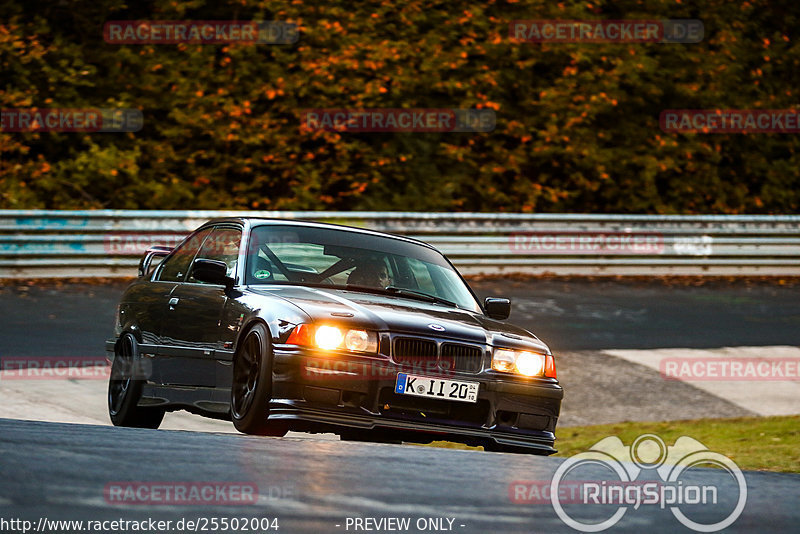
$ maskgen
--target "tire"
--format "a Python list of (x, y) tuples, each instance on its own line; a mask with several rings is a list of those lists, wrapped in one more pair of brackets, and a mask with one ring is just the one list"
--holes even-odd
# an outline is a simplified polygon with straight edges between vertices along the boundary
[(242, 339), (234, 357), (230, 407), (232, 421), (237, 430), (246, 434), (269, 436), (284, 436), (288, 430), (288, 423), (281, 421), (268, 421), (269, 405), (272, 395), (272, 366), (273, 358), (269, 332), (263, 324), (259, 323), (251, 328)]
[(131, 334), (123, 334), (115, 348), (115, 356), (111, 371), (107, 396), (109, 416), (114, 426), (145, 428), (155, 429), (159, 427), (166, 411), (162, 408), (138, 406), (145, 380), (141, 377), (142, 369), (137, 342)]

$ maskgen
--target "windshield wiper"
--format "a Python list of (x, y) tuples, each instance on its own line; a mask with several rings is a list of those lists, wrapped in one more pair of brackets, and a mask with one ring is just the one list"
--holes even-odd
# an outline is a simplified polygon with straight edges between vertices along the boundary
[(422, 300), (426, 300), (433, 303), (439, 303), (458, 308), (458, 304), (443, 298), (433, 295), (405, 288), (402, 288), (394, 286), (386, 286), (385, 291), (395, 294), (399, 294), (412, 297), (416, 297)]

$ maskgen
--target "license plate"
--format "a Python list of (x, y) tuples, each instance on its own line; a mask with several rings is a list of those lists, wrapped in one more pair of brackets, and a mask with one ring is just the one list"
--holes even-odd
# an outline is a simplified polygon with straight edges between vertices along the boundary
[(396, 382), (395, 393), (422, 397), (473, 403), (477, 402), (479, 383), (410, 375), (405, 373), (398, 373)]

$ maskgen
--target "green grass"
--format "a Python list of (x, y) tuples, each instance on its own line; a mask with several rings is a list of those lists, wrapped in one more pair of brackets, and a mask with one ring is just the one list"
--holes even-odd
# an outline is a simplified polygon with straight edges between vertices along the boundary
[[(668, 446), (673, 445), (679, 436), (689, 436), (699, 441), (711, 450), (729, 456), (742, 470), (754, 470), (793, 473), (800, 473), (800, 416), (773, 416), (724, 419), (707, 419), (661, 422), (630, 422), (591, 426), (558, 428), (556, 446), (559, 452), (554, 456), (567, 457), (587, 450), (595, 443), (608, 436), (618, 436), (626, 445), (630, 445), (638, 435), (650, 433), (660, 436)], [(482, 450), (482, 447), (471, 447), (449, 442), (433, 442), (431, 446), (463, 449)]]

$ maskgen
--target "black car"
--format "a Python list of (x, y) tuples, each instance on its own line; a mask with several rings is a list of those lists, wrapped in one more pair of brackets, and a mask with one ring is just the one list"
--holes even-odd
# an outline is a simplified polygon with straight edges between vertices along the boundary
[[(551, 454), (563, 391), (557, 380), (554, 359), (548, 347), (529, 331), (502, 322), (511, 312), (508, 299), (486, 298), (482, 304), (446, 257), (431, 246), (417, 240), (349, 227), (289, 220), (226, 217), (205, 223), (174, 249), (153, 246), (140, 261), (139, 278), (127, 288), (119, 304), (114, 337), (105, 344), (113, 364), (108, 393), (109, 414), (114, 425), (158, 428), (166, 411), (182, 409), (205, 416), (231, 420), (241, 433), (283, 436), (288, 430), (337, 433), (344, 439), (401, 442), (455, 441), (492, 450)], [(154, 258), (164, 258), (155, 268), (150, 268)]]

